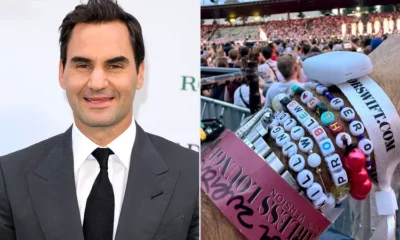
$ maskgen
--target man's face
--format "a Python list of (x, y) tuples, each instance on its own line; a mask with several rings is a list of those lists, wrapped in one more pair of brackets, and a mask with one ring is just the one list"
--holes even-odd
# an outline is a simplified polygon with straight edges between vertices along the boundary
[(96, 24), (77, 24), (74, 28), (68, 46), (66, 64), (64, 69), (60, 60), (59, 79), (60, 86), (65, 90), (70, 105), (73, 111), (75, 122), (92, 127), (107, 127), (115, 125), (125, 119), (132, 118), (133, 102), (136, 90), (141, 88), (143, 84), (144, 67), (144, 63), (141, 64), (138, 72), (136, 69), (133, 50), (129, 38), (129, 31), (123, 22), (115, 22)]

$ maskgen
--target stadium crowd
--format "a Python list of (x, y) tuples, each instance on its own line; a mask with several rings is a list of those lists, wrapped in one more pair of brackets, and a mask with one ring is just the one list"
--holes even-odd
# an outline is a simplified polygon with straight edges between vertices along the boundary
[[(222, 44), (208, 43), (201, 44), (201, 66), (208, 67), (242, 68), (242, 64), (241, 59), (246, 57), (250, 60), (257, 62), (258, 66), (261, 101), (265, 107), (271, 107), (271, 101), (278, 93), (285, 92), (293, 83), (298, 82), (303, 83), (309, 81), (303, 72), (302, 67), (303, 62), (314, 56), (328, 52), (335, 51), (355, 51), (368, 55), (390, 36), (390, 34), (383, 34), (383, 28), (375, 34), (351, 35), (345, 38), (338, 38), (342, 23), (357, 23), (358, 19), (351, 17), (324, 17), (311, 19), (313, 28), (306, 29), (309, 19), (305, 19), (286, 21), (277, 21), (269, 22), (264, 26), (266, 32), (277, 34), (270, 39), (275, 39), (272, 41), (264, 42), (260, 41), (256, 42), (242, 41), (228, 41)], [(234, 104), (241, 107), (248, 108), (250, 91), (248, 84), (245, 82), (239, 83), (232, 83), (225, 85), (217, 85), (208, 90), (203, 90), (202, 95)], [(398, 15), (397, 11), (396, 13), (390, 15), (385, 13), (380, 15), (376, 13), (372, 18), (374, 19), (386, 17), (393, 17)], [(395, 30), (393, 34), (398, 33)]]

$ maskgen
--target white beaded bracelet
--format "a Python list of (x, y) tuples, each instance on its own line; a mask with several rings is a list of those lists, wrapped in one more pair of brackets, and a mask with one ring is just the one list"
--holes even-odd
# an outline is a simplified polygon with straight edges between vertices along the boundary
[[(321, 185), (314, 181), (314, 176), (311, 171), (305, 168), (305, 161), (302, 155), (297, 154), (298, 149), (295, 143), (290, 141), (290, 135), (283, 130), (293, 133), (295, 137), (294, 140), (298, 141), (299, 140), (304, 142), (302, 146), (299, 141), (299, 147), (302, 152), (309, 153), (313, 146), (312, 138), (304, 137), (304, 129), (297, 125), (295, 119), (291, 118), (287, 118), (287, 113), (283, 112), (277, 115), (277, 121), (281, 123), (283, 122), (283, 126), (275, 126), (271, 131), (271, 135), (276, 141), (278, 146), (282, 146), (283, 154), (289, 158), (289, 166), (294, 172), (298, 173), (296, 179), (300, 186), (306, 189), (307, 197), (312, 201), (315, 208), (320, 209), (324, 211), (333, 208), (335, 205), (335, 200), (331, 194), (327, 192), (324, 185), (325, 194)], [(318, 154), (312, 153), (307, 160), (309, 165), (314, 168), (319, 166), (321, 162), (321, 159)], [(323, 182), (319, 167), (316, 171), (319, 175), (323, 184)], [(282, 139), (287, 139), (283, 145)]]
[[(278, 95), (278, 97), (283, 106), (285, 106), (291, 114), (295, 116), (300, 123), (305, 127), (317, 142), (322, 154), (325, 158), (327, 165), (332, 177), (332, 179), (336, 187), (341, 187), (348, 183), (348, 177), (346, 172), (343, 168), (342, 162), (338, 154), (335, 153), (335, 149), (333, 144), (326, 133), (324, 129), (320, 126), (316, 120), (312, 118), (302, 106), (296, 101), (292, 100), (286, 95)], [(338, 204), (348, 196), (346, 189), (343, 193), (336, 196)]]

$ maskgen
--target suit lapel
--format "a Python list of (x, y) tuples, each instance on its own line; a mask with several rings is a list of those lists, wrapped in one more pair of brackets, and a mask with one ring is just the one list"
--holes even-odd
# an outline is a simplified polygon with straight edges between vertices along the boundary
[(59, 139), (55, 145), (44, 151), (48, 153), (39, 164), (33, 172), (27, 172), (26, 176), (32, 202), (40, 224), (46, 238), (47, 239), (83, 240), (83, 235), (76, 193), (73, 166), (72, 139), (72, 126), (65, 133), (60, 135)]
[(170, 170), (159, 154), (148, 136), (139, 125), (136, 125), (137, 132), (133, 148), (127, 184), (116, 235), (116, 240), (135, 239), (152, 239), (163, 217), (169, 202), (180, 172)]

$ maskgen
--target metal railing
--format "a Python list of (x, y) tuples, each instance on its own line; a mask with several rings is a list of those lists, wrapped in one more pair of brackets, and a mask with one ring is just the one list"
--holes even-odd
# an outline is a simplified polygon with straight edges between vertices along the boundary
[(224, 125), (228, 129), (235, 131), (239, 127), (241, 122), (248, 116), (250, 115), (250, 110), (245, 108), (239, 107), (235, 105), (225, 102), (213, 99), (207, 97), (201, 96), (201, 119), (205, 119), (216, 118), (220, 120)]

